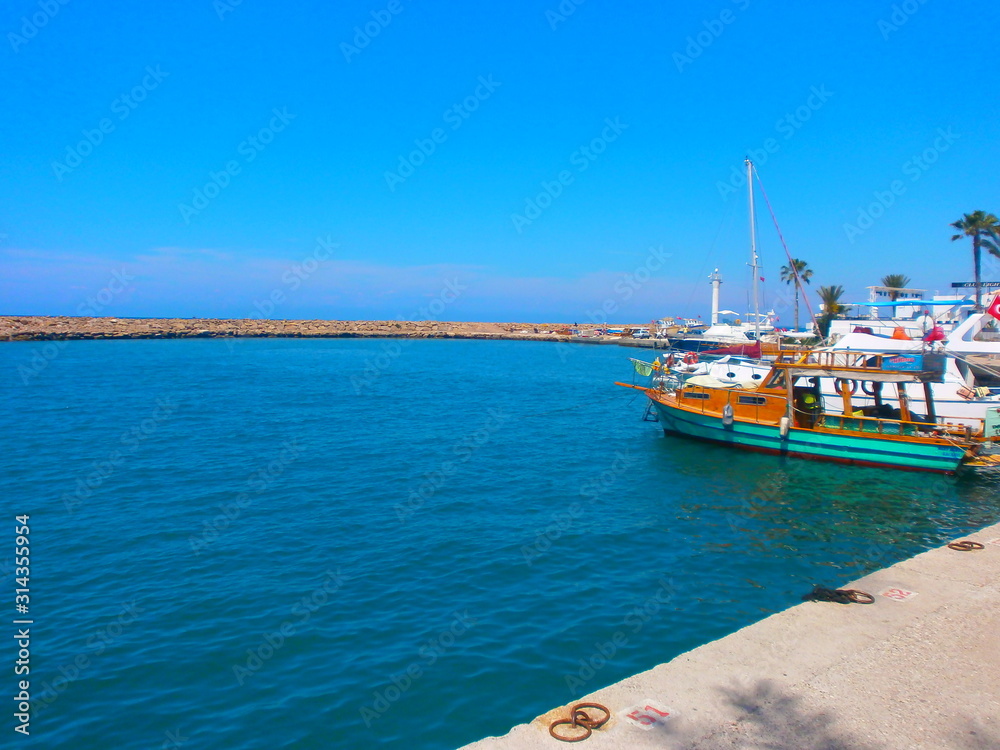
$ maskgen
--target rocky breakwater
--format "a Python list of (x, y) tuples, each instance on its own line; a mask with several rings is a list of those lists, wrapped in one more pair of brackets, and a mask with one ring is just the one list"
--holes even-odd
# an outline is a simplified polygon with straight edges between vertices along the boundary
[[(0, 321), (0, 341), (30, 341), (96, 339), (251, 337), (290, 337), (339, 338), (352, 337), (381, 338), (461, 338), (566, 341), (569, 337), (556, 331), (567, 331), (565, 324), (448, 322), (426, 321), (366, 321), (155, 318), (150, 319), (29, 316), (1, 316)], [(596, 326), (580, 326), (588, 330)]]

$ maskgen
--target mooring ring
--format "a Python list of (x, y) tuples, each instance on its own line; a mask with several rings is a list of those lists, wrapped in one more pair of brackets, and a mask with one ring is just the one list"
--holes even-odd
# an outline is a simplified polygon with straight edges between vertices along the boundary
[[(590, 737), (592, 733), (592, 728), (586, 725), (578, 723), (575, 718), (571, 719), (562, 719), (551, 723), (549, 729), (550, 735), (556, 739), (565, 742), (577, 742), (582, 741)], [(581, 728), (587, 732), (579, 737), (566, 737), (556, 733), (555, 728), (560, 725), (565, 725), (563, 724)]]
[(952, 549), (958, 551), (971, 551), (984, 549), (984, 545), (980, 543), (969, 540), (963, 540), (965, 541), (954, 542), (947, 545), (949, 549)]
[[(571, 714), (575, 723), (591, 729), (597, 729), (601, 727), (609, 721), (611, 713), (607, 707), (600, 704), (592, 703), (581, 703), (574, 705), (571, 709)], [(586, 708), (593, 708), (604, 712), (604, 718), (598, 721), (590, 718), (588, 714), (582, 710), (580, 710)]]
[(846, 592), (851, 602), (862, 604), (873, 604), (875, 600), (874, 596), (869, 593), (857, 590), (847, 590)]

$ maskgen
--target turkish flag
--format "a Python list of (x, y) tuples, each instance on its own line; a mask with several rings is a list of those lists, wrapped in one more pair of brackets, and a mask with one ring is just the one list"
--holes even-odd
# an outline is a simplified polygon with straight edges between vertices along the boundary
[(997, 293), (994, 297), (993, 301), (987, 309), (987, 313), (994, 317), (995, 319), (1000, 320), (1000, 293)]

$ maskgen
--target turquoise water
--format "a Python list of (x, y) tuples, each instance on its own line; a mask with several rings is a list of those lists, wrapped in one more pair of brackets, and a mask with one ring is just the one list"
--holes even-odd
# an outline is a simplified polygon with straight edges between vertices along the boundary
[[(611, 383), (631, 379), (628, 348), (525, 343), (520, 341), (210, 340), (88, 341), (48, 350), (45, 368), (26, 375), (37, 342), (0, 346), (3, 494), (9, 534), (0, 563), (13, 590), (13, 514), (31, 514), (31, 693), (36, 704), (26, 748), (452, 748), (491, 734), (795, 604), (814, 584), (837, 585), (1000, 518), (1000, 485), (989, 481), (843, 467), (775, 458), (666, 438), (655, 424), (642, 422), (643, 400)], [(6, 666), (3, 690), (15, 692), (15, 678)]]

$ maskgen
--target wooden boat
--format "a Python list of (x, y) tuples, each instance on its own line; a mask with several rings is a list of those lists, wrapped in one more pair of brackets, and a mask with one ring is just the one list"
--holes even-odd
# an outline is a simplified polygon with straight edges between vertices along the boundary
[[(948, 473), (955, 473), (961, 466), (1000, 467), (1000, 455), (994, 451), (1000, 440), (1000, 409), (976, 426), (943, 423), (935, 416), (932, 384), (943, 378), (943, 361), (935, 355), (894, 355), (827, 351), (779, 356), (763, 379), (752, 386), (726, 384), (704, 376), (687, 379), (656, 378), (657, 387), (616, 384), (645, 391), (666, 433), (729, 444), (743, 449), (843, 463)], [(927, 415), (913, 413), (905, 387), (907, 383), (923, 383)], [(820, 383), (825, 379), (833, 379), (842, 397), (841, 410), (825, 408)], [(867, 384), (874, 395), (874, 404), (858, 410), (851, 401), (858, 384)], [(900, 407), (894, 411), (881, 398), (885, 387), (891, 387)]]

